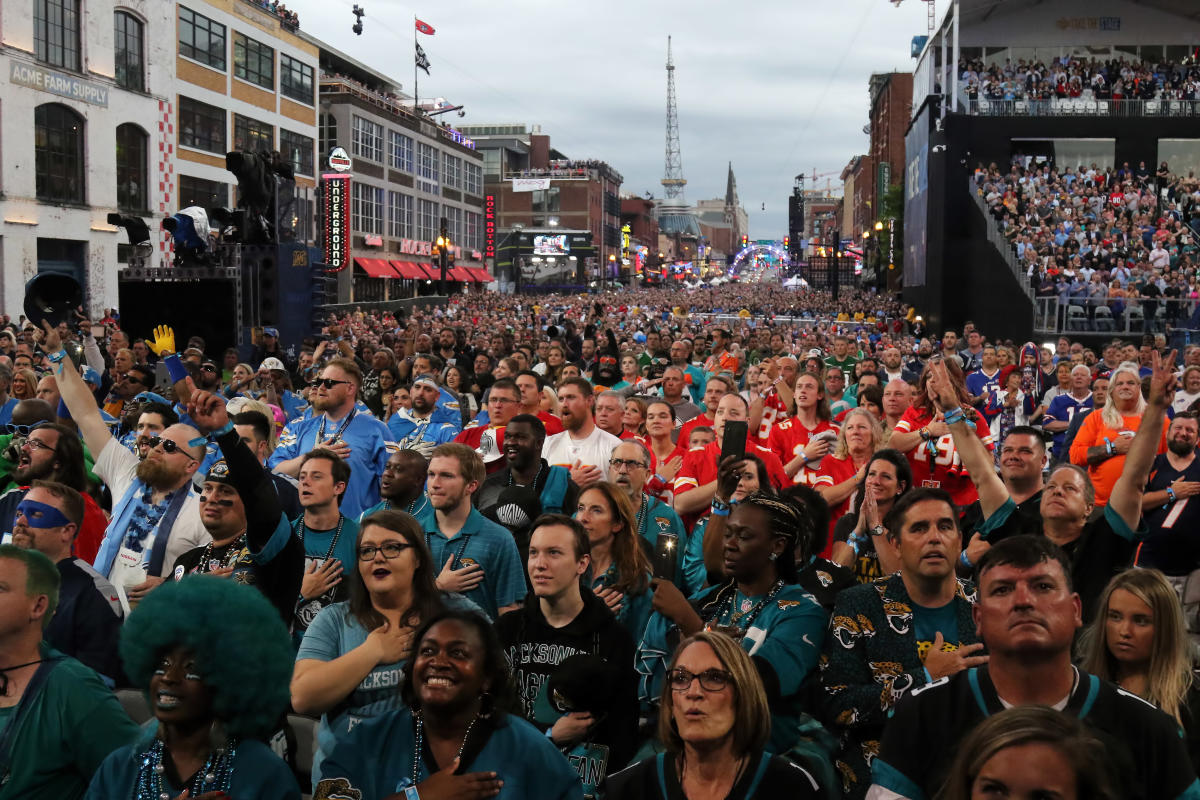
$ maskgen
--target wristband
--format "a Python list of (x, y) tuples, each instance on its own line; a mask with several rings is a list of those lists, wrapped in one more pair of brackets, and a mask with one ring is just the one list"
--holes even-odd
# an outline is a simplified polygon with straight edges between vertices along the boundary
[(226, 424), (222, 428), (210, 432), (209, 437), (210, 439), (214, 439), (227, 433), (234, 429), (234, 424), (232, 420), (228, 420)]
[(711, 514), (724, 517), (730, 515), (730, 505), (727, 503), (714, 498), (711, 504), (710, 509)]
[(779, 375), (769, 384), (773, 387), (777, 386), (781, 382), (783, 381), (783, 376)]
[(860, 543), (857, 535), (852, 534), (847, 541), (848, 546), (849, 546), (856, 557), (860, 554)]
[(972, 569), (973, 565), (968, 558), (965, 548), (960, 554), (959, 561), (964, 567), (968, 569)]
[(918, 432), (922, 440), (928, 442), (932, 438), (932, 434), (929, 432), (927, 427), (922, 427)]
[(69, 355), (64, 348), (56, 352), (47, 354), (48, 359), (55, 364), (59, 363)]
[(944, 412), (944, 422), (948, 425), (952, 425), (962, 421), (965, 419), (965, 415), (961, 407), (956, 407)]
[(1169, 499), (1169, 503), (1173, 503), (1177, 501), (1177, 497), (1175, 492), (1172, 487), (1167, 487), (1166, 491), (1168, 495)]
[(668, 484), (669, 482), (662, 476), (656, 473), (652, 478), (656, 479), (664, 484)]
[(189, 374), (178, 353), (173, 353), (163, 358), (163, 362), (167, 368), (172, 384), (185, 380)]
[(1105, 451), (1108, 456), (1114, 456), (1114, 449), (1112, 441), (1111, 441), (1106, 438), (1104, 442)]
[(405, 800), (420, 800), (418, 789), (414, 786), (409, 786), (404, 788), (404, 794)]

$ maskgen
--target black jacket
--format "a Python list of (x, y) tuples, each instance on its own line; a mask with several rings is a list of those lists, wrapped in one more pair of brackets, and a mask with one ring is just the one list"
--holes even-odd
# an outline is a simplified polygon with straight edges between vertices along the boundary
[(539, 692), (561, 662), (574, 655), (587, 654), (600, 656), (619, 670), (620, 678), (617, 696), (610, 705), (611, 711), (595, 725), (586, 740), (592, 744), (606, 746), (609, 750), (607, 773), (611, 774), (625, 766), (637, 749), (637, 675), (634, 669), (635, 645), (630, 635), (601, 600), (597, 599), (587, 587), (580, 587), (585, 606), (576, 618), (561, 628), (553, 628), (545, 620), (537, 597), (531, 592), (526, 598), (523, 608), (504, 614), (495, 624), (512, 672), (521, 712), (533, 724), (543, 731), (549, 726), (534, 719), (534, 708)]

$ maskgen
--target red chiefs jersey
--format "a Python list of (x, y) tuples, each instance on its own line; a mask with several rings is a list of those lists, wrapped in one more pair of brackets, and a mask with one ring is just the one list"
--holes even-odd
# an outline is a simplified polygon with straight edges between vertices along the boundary
[(769, 446), (769, 434), (775, 425), (789, 418), (788, 410), (776, 391), (773, 387), (763, 401), (763, 412), (761, 421), (756, 435), (762, 444)]
[(465, 444), (478, 451), (480, 446), (481, 439), (485, 431), (491, 431), (495, 437), (495, 452), (499, 452), (500, 456), (489, 461), (485, 459), (485, 468), (488, 475), (507, 467), (507, 461), (502, 454), (504, 431), (504, 427), (474, 426), (463, 430), (454, 438), (453, 442)]
[(537, 414), (538, 419), (542, 421), (546, 430), (546, 435), (548, 436), (560, 433), (565, 429), (560, 418), (546, 411), (542, 411)]
[[(850, 457), (840, 458), (829, 455), (822, 459), (813, 482), (814, 488), (836, 486), (854, 477), (857, 472)], [(853, 492), (835, 507), (830, 507), (830, 520), (829, 535), (826, 542), (826, 550), (832, 553), (833, 532), (837, 521), (849, 511), (855, 495)], [(829, 554), (820, 554), (828, 559)]]
[(703, 413), (685, 423), (681, 426), (677, 440), (678, 444), (687, 449), (690, 435), (693, 429), (697, 427), (712, 427), (714, 424), (713, 420)]
[[(678, 495), (712, 482), (717, 479), (721, 448), (720, 443), (714, 442), (706, 447), (689, 450), (684, 457), (683, 463), (674, 482), (674, 493)], [(771, 483), (777, 489), (783, 488), (789, 482), (779, 460), (772, 451), (759, 445), (755, 439), (749, 437), (746, 447), (746, 454), (756, 456), (764, 462)], [(705, 509), (700, 513), (682, 515), (682, 519), (690, 531), (693, 523), (709, 511)]]
[[(913, 471), (913, 487), (939, 487), (950, 493), (956, 505), (963, 507), (978, 499), (977, 491), (962, 463), (951, 434), (948, 433), (930, 442), (922, 441), (905, 454)], [(929, 410), (909, 407), (896, 425), (895, 432), (908, 433), (918, 431), (935, 420)], [(990, 453), (995, 447), (988, 427), (980, 419), (974, 430)], [(931, 442), (935, 447), (935, 452), (929, 452)]]
[[(768, 439), (771, 450), (782, 464), (786, 464), (800, 454), (816, 434), (826, 431), (837, 432), (838, 428), (829, 421), (819, 421), (814, 429), (807, 429), (795, 416), (775, 425), (772, 429)], [(812, 486), (819, 471), (811, 468), (806, 464), (800, 468), (790, 482)]]

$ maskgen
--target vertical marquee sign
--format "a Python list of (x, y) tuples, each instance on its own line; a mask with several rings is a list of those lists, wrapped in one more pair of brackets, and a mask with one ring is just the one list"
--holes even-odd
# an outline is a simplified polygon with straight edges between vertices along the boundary
[(496, 254), (496, 219), (495, 215), (496, 207), (495, 195), (489, 194), (485, 196), (484, 213), (484, 229), (485, 235), (484, 258), (493, 259), (493, 264)]
[(349, 174), (322, 174), (324, 186), (324, 225), (325, 259), (327, 266), (327, 272), (339, 272), (350, 263), (350, 217), (349, 210), (350, 178)]

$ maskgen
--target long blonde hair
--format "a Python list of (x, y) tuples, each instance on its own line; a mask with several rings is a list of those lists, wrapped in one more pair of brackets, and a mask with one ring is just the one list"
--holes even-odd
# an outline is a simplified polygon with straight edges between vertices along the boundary
[(1193, 681), (1193, 664), (1190, 652), (1190, 645), (1178, 595), (1160, 571), (1146, 568), (1130, 568), (1112, 578), (1102, 594), (1095, 617), (1082, 636), (1080, 644), (1080, 667), (1103, 679), (1116, 682), (1118, 664), (1107, 645), (1106, 622), (1111, 595), (1117, 589), (1123, 589), (1151, 607), (1154, 630), (1150, 659), (1148, 687), (1145, 698), (1182, 724), (1181, 711)]
[(1122, 362), (1112, 372), (1110, 376), (1109, 392), (1102, 413), (1102, 420), (1107, 427), (1116, 430), (1123, 428), (1123, 415), (1116, 406), (1115, 395), (1112, 389), (1118, 375), (1124, 372), (1131, 373), (1138, 382), (1139, 389), (1135, 414), (1140, 417), (1145, 413), (1146, 401), (1140, 390), (1141, 384), (1140, 368), (1134, 362)]
[(861, 416), (867, 419), (871, 433), (871, 445), (870, 452), (873, 453), (882, 446), (882, 427), (878, 420), (865, 408), (857, 407), (849, 410), (843, 419), (838, 431), (836, 442), (833, 451), (834, 457), (841, 459), (847, 458), (849, 454), (849, 448), (846, 438), (846, 428), (851, 419)]

